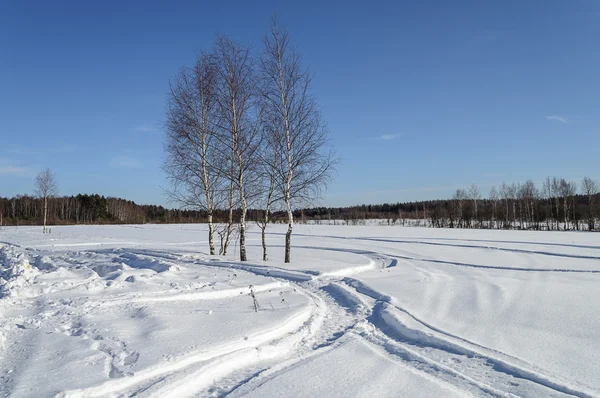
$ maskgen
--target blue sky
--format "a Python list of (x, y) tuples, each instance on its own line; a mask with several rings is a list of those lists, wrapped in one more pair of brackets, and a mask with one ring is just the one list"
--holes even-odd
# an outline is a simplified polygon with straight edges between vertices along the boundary
[(209, 48), (217, 31), (253, 45), (258, 50), (272, 14), (276, 11), (294, 38), (306, 63), (315, 74), (313, 89), (329, 127), (332, 145), (341, 159), (336, 177), (320, 204), (333, 205), (392, 202), (449, 197), (457, 188), (477, 183), (485, 194), (493, 184), (531, 179), (539, 182), (547, 175), (579, 180), (584, 176), (600, 178), (600, 73), (600, 2), (594, 0), (552, 1), (368, 1), (320, 2), (243, 1), (215, 2), (193, 1), (149, 2), (11, 1), (0, 2), (0, 197), (33, 192), (33, 177), (46, 166), (56, 171), (61, 194), (93, 193), (128, 198), (140, 203), (165, 204), (161, 129), (169, 80), (182, 66), (192, 64), (199, 49)]

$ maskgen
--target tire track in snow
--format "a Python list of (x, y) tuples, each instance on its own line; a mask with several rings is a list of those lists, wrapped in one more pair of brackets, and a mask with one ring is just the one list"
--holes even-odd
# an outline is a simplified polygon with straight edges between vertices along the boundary
[(426, 262), (438, 264), (449, 265), (481, 269), (485, 269), (509, 271), (530, 272), (540, 272), (563, 273), (585, 273), (596, 274), (600, 273), (600, 270), (567, 269), (559, 268), (533, 268), (521, 267), (499, 266), (474, 264), (452, 261), (429, 259), (422, 259), (406, 256), (396, 255), (395, 257), (399, 259), (413, 261)]
[[(311, 274), (309, 278), (299, 281), (297, 277), (298, 271), (287, 271), (278, 273), (277, 278), (291, 277), (290, 281), (298, 286), (308, 283), (327, 283), (320, 288), (343, 307), (347, 308), (351, 312), (355, 312), (355, 308), (359, 308), (364, 301), (354, 295), (347, 289), (336, 283), (327, 282), (336, 280), (353, 288), (359, 293), (375, 300), (375, 305), (361, 316), (384, 335), (377, 337), (369, 333), (368, 340), (399, 356), (403, 360), (417, 363), (416, 368), (438, 377), (443, 373), (445, 380), (456, 378), (486, 394), (494, 396), (508, 396), (508, 394), (427, 357), (406, 347), (404, 344), (415, 345), (415, 341), (406, 339), (399, 343), (405, 343), (399, 346), (397, 340), (385, 332), (386, 327), (384, 323), (376, 321), (381, 302), (387, 305), (393, 301), (390, 296), (381, 294), (360, 281), (350, 277), (344, 277), (345, 272), (325, 273), (315, 276)], [(562, 393), (577, 392), (577, 390), (553, 382), (549, 379), (513, 366), (506, 362), (464, 349), (457, 348), (453, 350), (448, 349), (452, 343), (442, 341), (434, 347), (448, 354), (475, 357), (480, 357), (491, 364), (490, 368), (495, 371), (505, 370), (503, 373), (508, 377), (518, 376), (530, 382)], [(378, 263), (384, 268), (397, 265), (394, 259), (399, 257), (374, 251), (349, 249), (334, 249), (315, 247), (304, 247), (312, 249), (341, 251), (361, 255), (370, 259), (370, 263), (363, 267), (349, 267), (363, 272), (376, 269)], [(237, 268), (252, 272), (258, 272), (262, 275), (275, 276), (266, 273), (264, 268), (246, 264), (235, 264)], [(406, 311), (405, 312), (426, 327), (430, 327)], [(354, 326), (345, 328), (342, 335), (352, 331)], [(232, 265), (212, 264), (205, 264), (221, 267)], [(587, 397), (592, 395), (581, 392), (580, 396)], [(484, 350), (494, 351), (486, 347), (479, 346)], [(360, 319), (356, 318), (355, 325), (360, 323)], [(316, 349), (327, 347), (326, 343)], [(466, 343), (475, 344), (457, 337)], [(341, 335), (337, 335), (334, 340), (340, 339)], [(351, 275), (357, 272), (348, 271)], [(439, 333), (446, 333), (438, 329)], [(309, 353), (303, 356), (308, 357)]]
[[(520, 241), (497, 240), (485, 239), (452, 238), (434, 237), (422, 237), (417, 240), (448, 241), (478, 242), (493, 243), (522, 244), (525, 245), (552, 246), (559, 247), (576, 248), (600, 250), (600, 246), (592, 245), (586, 245), (562, 243), (542, 242)], [(385, 236), (380, 239), (387, 239)], [(405, 239), (407, 238), (398, 237), (401, 239)]]
[[(457, 354), (462, 356), (483, 358), (494, 371), (503, 373), (509, 376), (519, 378), (564, 394), (586, 397), (593, 397), (592, 393), (557, 382), (539, 372), (531, 371), (525, 368), (495, 357), (455, 344), (441, 337), (431, 336), (423, 332), (405, 327), (401, 322), (397, 322), (393, 329), (401, 335), (406, 342), (427, 347), (433, 347), (452, 354)], [(393, 299), (389, 296), (381, 294), (357, 279), (346, 277), (341, 282), (349, 284), (358, 292), (376, 300), (376, 304), (372, 309), (368, 320), (378, 329), (382, 331), (390, 327), (389, 322), (383, 322), (380, 314), (384, 305), (391, 305), (394, 309), (404, 313), (428, 329), (446, 336), (487, 351), (492, 352), (521, 363), (526, 364), (526, 362), (496, 350), (477, 344), (434, 327), (422, 321), (401, 307), (397, 307), (392, 304)], [(492, 268), (483, 266), (448, 262), (437, 260), (416, 259), (400, 256), (396, 256), (368, 250), (345, 249), (337, 249), (302, 246), (305, 248), (345, 252), (363, 255), (368, 258), (379, 261), (392, 258), (398, 258), (416, 261), (426, 261), (456, 265), (469, 266), (476, 268)], [(484, 384), (476, 382), (485, 392), (495, 394), (499, 391)], [(596, 273), (600, 271), (572, 270), (541, 270), (548, 272), (581, 272)], [(337, 275), (325, 273), (313, 278), (315, 281), (332, 278)], [(532, 271), (532, 269), (503, 267), (491, 267), (495, 269), (525, 271)], [(363, 271), (372, 270), (374, 266), (364, 267)], [(334, 295), (341, 293), (340, 289), (334, 288)], [(467, 381), (474, 381), (473, 379), (463, 375)], [(345, 300), (354, 300), (345, 294)], [(389, 262), (387, 266), (396, 264)], [(341, 271), (339, 275), (345, 275)]]
[(168, 363), (163, 363), (141, 370), (130, 376), (123, 378), (110, 380), (100, 385), (92, 387), (62, 392), (57, 395), (58, 398), (79, 397), (102, 397), (112, 394), (122, 394), (135, 392), (138, 385), (149, 382), (155, 379), (163, 379), (170, 374), (181, 371), (191, 366), (235, 353), (250, 349), (255, 349), (270, 342), (295, 331), (303, 326), (313, 315), (313, 308), (309, 307), (293, 315), (276, 327), (264, 329), (249, 336), (246, 340), (225, 344), (209, 350), (202, 350), (181, 356), (172, 362)]
[[(428, 238), (411, 240), (407, 240), (383, 238), (361, 237), (347, 237), (327, 235), (313, 235), (299, 234), (296, 236), (313, 237), (317, 237), (342, 240), (348, 240), (369, 241), (391, 243), (412, 244), (438, 246), (461, 248), (481, 249), (502, 251), (515, 253), (534, 254), (549, 256), (581, 259), (596, 260), (600, 260), (600, 256), (581, 255), (543, 251), (519, 249), (498, 247), (499, 246), (487, 246), (467, 244), (457, 244), (423, 241), (434, 238)], [(582, 248), (587, 248), (596, 249), (597, 247), (593, 246), (589, 247), (583, 245)], [(512, 243), (518, 244), (522, 242), (509, 242)]]
[[(361, 272), (376, 269), (379, 263), (382, 267), (394, 266), (400, 257), (374, 251), (330, 249), (362, 255), (370, 259), (370, 264), (332, 273), (304, 272), (251, 264), (244, 264), (180, 258), (180, 261), (222, 268), (233, 268), (272, 278), (278, 283), (293, 285), (302, 293), (322, 303), (312, 310), (323, 313), (337, 311), (336, 305), (353, 315), (350, 322), (342, 327), (330, 327), (320, 331), (323, 318), (312, 313), (298, 326), (270, 337), (260, 332), (253, 344), (234, 346), (229, 344), (220, 349), (196, 353), (177, 361), (166, 368), (155, 367), (141, 371), (131, 377), (115, 380), (93, 388), (69, 392), (62, 396), (98, 396), (117, 393), (132, 392), (162, 396), (171, 391), (173, 396), (208, 395), (225, 379), (233, 380), (234, 387), (221, 395), (260, 381), (269, 374), (268, 369), (278, 369), (285, 372), (286, 367), (310, 357), (329, 347), (345, 335), (356, 334), (396, 356), (418, 370), (460, 385), (465, 383), (483, 393), (495, 396), (505, 396), (509, 394), (425, 355), (428, 349), (432, 348), (449, 357), (458, 355), (467, 358), (475, 365), (502, 374), (504, 378), (517, 377), (531, 383), (563, 393), (588, 397), (593, 395), (553, 381), (549, 378), (451, 342), (446, 338), (455, 338), (467, 344), (477, 345), (459, 337), (445, 332), (421, 321), (408, 312), (392, 304), (393, 299), (370, 288), (362, 282), (349, 276)], [(391, 316), (383, 317), (386, 311), (401, 310), (431, 331), (427, 332), (407, 327), (399, 320), (396, 324)], [(373, 307), (368, 305), (361, 295), (375, 301)], [(360, 330), (365, 323), (371, 326), (372, 330), (366, 332)], [(336, 304), (327, 303), (323, 296), (329, 297)], [(329, 250), (321, 247), (305, 247), (322, 250)], [(495, 351), (486, 347), (479, 346), (482, 350)], [(447, 337), (434, 336), (435, 331)], [(415, 261), (427, 260), (406, 258)]]
[[(249, 286), (235, 288), (204, 291), (179, 292), (171, 294), (161, 294), (158, 292), (152, 292), (153, 296), (144, 296), (140, 293), (125, 296), (112, 299), (101, 299), (102, 306), (108, 306), (121, 305), (124, 303), (154, 303), (180, 301), (213, 300), (236, 297), (238, 297), (243, 294), (249, 294)], [(289, 283), (277, 281), (260, 285), (253, 285), (253, 291), (256, 293), (282, 288), (289, 287)]]
[(338, 306), (343, 307), (350, 313), (355, 315), (349, 325), (345, 326), (342, 330), (332, 334), (331, 337), (311, 350), (302, 352), (299, 356), (259, 371), (249, 378), (243, 378), (234, 389), (223, 395), (227, 395), (238, 390), (247, 391), (257, 387), (289, 368), (332, 348), (335, 344), (346, 336), (360, 337), (371, 343), (381, 347), (390, 352), (416, 370), (446, 381), (460, 388), (478, 391), (487, 395), (502, 397), (509, 395), (486, 384), (469, 377), (445, 365), (430, 359), (404, 346), (391, 348), (394, 343), (383, 334), (376, 331), (369, 331), (366, 335), (361, 332), (372, 311), (364, 300), (354, 294), (342, 283), (337, 283), (344, 281), (333, 278), (329, 275), (321, 275), (308, 282), (300, 284), (306, 288), (308, 283), (317, 286), (322, 285), (316, 289), (326, 293), (334, 302), (332, 307)]
[(393, 312), (397, 308), (379, 300), (373, 310), (371, 321), (377, 328), (381, 330), (392, 339), (425, 348), (430, 347), (453, 354), (471, 358), (481, 358), (487, 362), (494, 371), (504, 373), (510, 376), (526, 380), (564, 394), (572, 395), (589, 398), (594, 397), (591, 393), (557, 382), (542, 374), (519, 367), (504, 360), (470, 349), (449, 341), (432, 333), (409, 327)]
[[(340, 280), (345, 274), (355, 274), (357, 270), (364, 271), (376, 269), (378, 263), (384, 268), (395, 265), (395, 261), (388, 259), (386, 255), (370, 252), (373, 258), (369, 258), (369, 264), (357, 267), (350, 267), (349, 272), (338, 272), (321, 274), (301, 283), (295, 283), (298, 287), (307, 288), (307, 284), (312, 284), (317, 290), (323, 292), (333, 299), (335, 306), (345, 307), (349, 313), (356, 314), (350, 325), (345, 326), (342, 330), (332, 334), (330, 338), (310, 350), (305, 352), (298, 358), (288, 361), (287, 365), (280, 364), (273, 367), (279, 372), (285, 371), (285, 369), (318, 354), (323, 350), (329, 349), (337, 341), (350, 333), (354, 334), (356, 326), (367, 321), (372, 311), (364, 301), (349, 291), (344, 285), (334, 282), (348, 279), (347, 277)], [(419, 366), (412, 366), (419, 371), (425, 372), (438, 378), (457, 383), (455, 379), (459, 379), (458, 385), (464, 387), (470, 387), (489, 395), (496, 396), (508, 396), (492, 387), (468, 377), (457, 371), (403, 348), (407, 356), (401, 356), (405, 360), (414, 365), (415, 361)], [(273, 372), (261, 370), (253, 376), (243, 379), (233, 390), (239, 389), (250, 383), (263, 383), (264, 374), (272, 374)], [(239, 264), (241, 268), (252, 272), (253, 266)], [(390, 342), (378, 342), (378, 345), (387, 346)], [(372, 344), (376, 339), (371, 339)], [(365, 255), (364, 251), (359, 254)]]
[[(316, 335), (322, 323), (328, 308), (322, 301), (321, 297), (313, 294), (296, 285), (296, 291), (308, 298), (310, 305), (302, 311), (286, 320), (278, 327), (257, 332), (242, 342), (226, 344), (214, 350), (202, 351), (183, 356), (170, 364), (153, 366), (119, 379), (112, 379), (98, 386), (63, 392), (56, 396), (61, 397), (88, 397), (142, 393), (163, 396), (188, 396), (200, 393), (205, 396), (208, 389), (215, 384), (215, 380), (219, 380), (236, 371), (289, 354), (300, 344), (307, 344), (312, 336)], [(276, 268), (209, 261), (201, 265), (230, 269), (237, 269), (261, 276), (270, 276), (273, 282), (253, 286), (254, 293), (282, 287), (289, 287), (292, 282), (311, 280), (314, 276), (309, 273), (295, 272)], [(110, 306), (129, 302), (138, 303), (214, 299), (236, 297), (243, 293), (247, 293), (248, 287), (214, 291), (182, 293), (164, 296), (144, 297), (129, 296), (116, 298), (112, 301), (103, 300), (102, 304)], [(120, 254), (128, 258), (139, 255), (118, 250), (102, 251), (102, 254)], [(168, 256), (170, 260), (179, 260), (183, 262), (198, 264), (197, 260)], [(155, 253), (160, 258), (168, 257), (160, 253)], [(143, 256), (149, 256), (147, 251)]]
[[(277, 283), (294, 286), (296, 291), (308, 297), (316, 309), (310, 319), (301, 327), (282, 338), (273, 340), (260, 347), (254, 347), (256, 351), (245, 349), (219, 355), (196, 370), (182, 369), (179, 374), (175, 372), (160, 378), (152, 385), (144, 387), (137, 392), (152, 396), (171, 396), (176, 397), (198, 395), (214, 395), (219, 386), (225, 384), (234, 386), (229, 392), (262, 374), (264, 370), (290, 358), (305, 358), (331, 346), (360, 320), (356, 315), (351, 315), (336, 304), (332, 298), (329, 304), (323, 297), (330, 297), (321, 291), (320, 279), (329, 277), (327, 274), (314, 276), (312, 272), (289, 271), (281, 268), (224, 262), (196, 260), (192, 258), (180, 260), (206, 266), (231, 269), (233, 268), (263, 276), (269, 276)], [(361, 266), (360, 270), (373, 269), (378, 265), (371, 259), (367, 265)], [(223, 382), (228, 378), (233, 378), (232, 382)], [(353, 269), (348, 273), (354, 273), (358, 271)], [(335, 314), (327, 317), (333, 310)], [(275, 359), (280, 361), (272, 363)]]
[(552, 252), (536, 250), (530, 250), (500, 247), (496, 246), (486, 246), (467, 244), (453, 244), (437, 242), (424, 242), (420, 240), (413, 241), (409, 240), (384, 239), (378, 238), (361, 238), (361, 240), (392, 243), (413, 244), (450, 247), (463, 248), (478, 249), (495, 250), (515, 253), (530, 254), (570, 258), (594, 260), (600, 260), (600, 256), (582, 255)]
[(311, 339), (315, 337), (322, 325), (329, 309), (321, 298), (303, 289), (297, 290), (311, 300), (311, 315), (302, 325), (269, 341), (259, 345), (229, 353), (218, 357), (212, 361), (182, 377), (165, 383), (156, 390), (151, 391), (150, 396), (175, 398), (195, 396), (208, 396), (214, 388), (215, 382), (229, 377), (237, 372), (247, 373), (247, 370), (266, 362), (276, 360), (290, 355), (304, 346), (310, 345)]
[[(381, 259), (381, 258), (390, 259), (398, 259), (412, 261), (426, 262), (438, 264), (449, 265), (481, 269), (499, 270), (506, 271), (531, 272), (573, 273), (584, 273), (599, 274), (600, 270), (570, 269), (564, 268), (532, 268), (522, 267), (500, 266), (473, 264), (454, 261), (440, 260), (424, 258), (419, 258), (401, 255), (391, 254), (369, 250), (353, 249), (331, 248), (316, 246), (299, 246), (299, 248), (318, 250), (333, 251), (357, 254), (361, 254), (367, 256), (374, 255)], [(389, 267), (393, 267), (397, 264), (395, 263)]]
[[(394, 299), (390, 296), (382, 294), (371, 288), (363, 282), (352, 278), (344, 278), (342, 282), (354, 288), (356, 292), (371, 298), (375, 300), (375, 304), (369, 317), (369, 322), (389, 337), (400, 342), (405, 342), (422, 347), (432, 347), (453, 354), (474, 358), (480, 357), (489, 363), (494, 371), (501, 372), (514, 377), (520, 378), (565, 394), (589, 398), (594, 397), (593, 393), (555, 381), (548, 376), (541, 374), (541, 370), (535, 371), (528, 370), (524, 366), (533, 366), (520, 359), (491, 348), (483, 346), (435, 327), (421, 320), (405, 309), (394, 304)], [(402, 313), (426, 328), (425, 331), (408, 327), (396, 316), (392, 314), (389, 308)], [(522, 366), (511, 363), (506, 360), (451, 342), (448, 338), (457, 340), (461, 342), (523, 364)], [(436, 332), (443, 336), (436, 336)]]

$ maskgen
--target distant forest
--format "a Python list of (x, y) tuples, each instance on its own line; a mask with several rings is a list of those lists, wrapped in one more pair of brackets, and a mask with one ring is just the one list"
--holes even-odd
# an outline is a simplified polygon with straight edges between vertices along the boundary
[(451, 199), (375, 205), (366, 205), (338, 208), (328, 208), (324, 207), (305, 209), (297, 212), (302, 218), (312, 220), (345, 220), (350, 224), (359, 224), (360, 220), (373, 219), (387, 219), (389, 225), (407, 225), (406, 220), (421, 220), (417, 225), (442, 228), (520, 229), (545, 230), (579, 230), (600, 231), (600, 196), (598, 182), (586, 177), (578, 190), (577, 183), (555, 178), (546, 178), (542, 188), (537, 188), (534, 182), (530, 180), (523, 184), (504, 184), (498, 189), (493, 186), (487, 198), (483, 198), (477, 185), (473, 185), (467, 189), (458, 189)]
[[(319, 207), (294, 210), (294, 216), (297, 222), (335, 220), (345, 224), (358, 225), (369, 219), (379, 219), (390, 225), (415, 225), (410, 220), (420, 220), (419, 224), (434, 227), (459, 228), (482, 228), (552, 230), (599, 230), (600, 200), (598, 185), (592, 179), (584, 179), (580, 187), (563, 179), (547, 179), (543, 187), (539, 190), (531, 180), (523, 184), (502, 185), (498, 190), (493, 187), (488, 198), (482, 198), (478, 187), (473, 185), (467, 189), (458, 189), (451, 199), (372, 205), (361, 205), (346, 207)], [(206, 211), (173, 209), (152, 205), (139, 205), (131, 201), (118, 198), (80, 194), (76, 196), (53, 197), (48, 200), (48, 220), (50, 225), (83, 224), (197, 223), (207, 222)], [(0, 225), (40, 225), (43, 218), (43, 199), (26, 195), (0, 199)], [(247, 218), (251, 221), (263, 220), (264, 210), (249, 209)], [(286, 212), (274, 211), (271, 215), (272, 222), (286, 222)], [(224, 209), (215, 212), (215, 222), (226, 222), (229, 211)]]

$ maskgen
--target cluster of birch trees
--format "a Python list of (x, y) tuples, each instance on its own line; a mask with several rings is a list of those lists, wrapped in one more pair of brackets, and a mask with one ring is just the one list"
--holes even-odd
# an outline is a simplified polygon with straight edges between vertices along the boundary
[[(201, 210), (207, 212), (209, 250), (212, 255), (216, 254), (215, 233), (220, 237), (219, 254), (226, 255), (232, 241), (239, 238), (240, 260), (247, 260), (246, 246), (247, 216), (249, 208), (265, 209), (258, 224), (262, 232), (263, 260), (268, 260), (265, 233), (273, 209), (285, 209), (288, 227), (285, 239), (285, 262), (291, 261), (291, 238), (294, 222), (294, 208), (319, 196), (329, 179), (335, 162), (327, 147), (327, 130), (316, 102), (310, 93), (311, 75), (302, 65), (300, 56), (285, 29), (273, 18), (270, 31), (264, 38), (261, 49), (256, 55), (249, 46), (222, 35), (217, 36), (211, 49), (200, 53), (194, 66), (183, 68), (171, 84), (167, 105), (165, 150), (167, 154), (164, 169), (171, 183), (169, 194), (171, 199), (185, 208)], [(218, 224), (214, 222), (215, 210), (228, 210), (227, 221)]]

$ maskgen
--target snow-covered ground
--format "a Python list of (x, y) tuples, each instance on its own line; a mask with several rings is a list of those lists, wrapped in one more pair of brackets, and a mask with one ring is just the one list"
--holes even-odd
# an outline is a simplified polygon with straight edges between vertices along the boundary
[[(271, 261), (262, 263), (259, 230), (249, 231), (249, 263), (235, 261), (235, 246), (228, 258), (208, 256), (205, 225), (140, 226), (87, 226), (55, 227), (45, 236), (38, 227), (3, 227), (0, 231), (0, 396), (28, 397), (131, 396), (232, 396), (236, 397), (403, 396), (600, 396), (600, 235), (591, 233), (447, 230), (377, 226), (298, 225), (295, 230), (291, 265), (282, 263), (285, 226), (272, 226), (268, 236)], [(259, 307), (255, 312), (253, 294)]]

